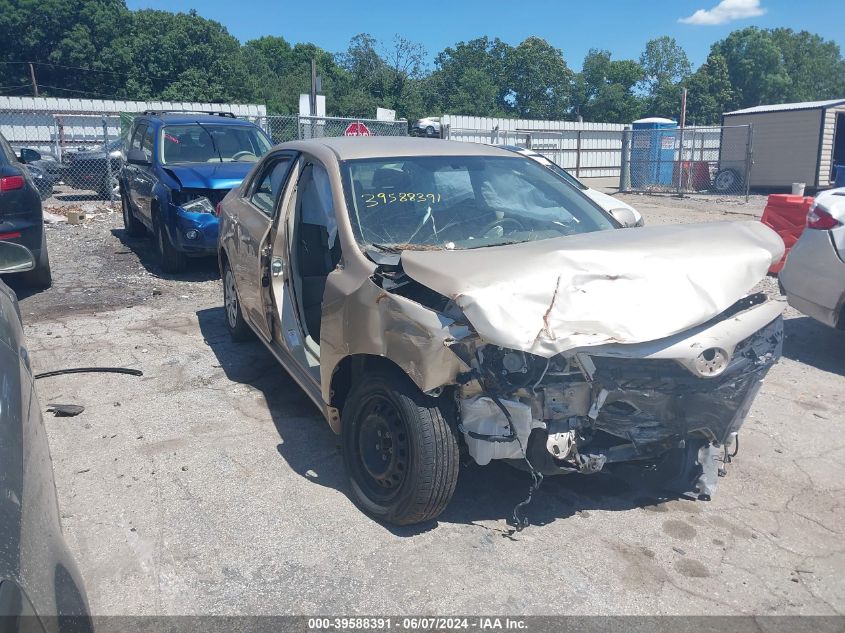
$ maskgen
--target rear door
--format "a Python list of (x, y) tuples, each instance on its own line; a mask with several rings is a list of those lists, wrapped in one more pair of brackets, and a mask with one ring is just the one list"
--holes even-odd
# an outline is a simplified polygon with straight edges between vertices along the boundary
[[(139, 186), (143, 181), (140, 177), (140, 166), (127, 162), (123, 169), (124, 176), (123, 183), (125, 189), (126, 195), (135, 209), (141, 210), (141, 202), (139, 196)], [(142, 122), (136, 126), (130, 139), (127, 150), (127, 154), (132, 150), (140, 150), (144, 135), (147, 129), (147, 124)]]
[(140, 143), (140, 149), (151, 164), (145, 165), (139, 165), (136, 178), (137, 186), (138, 208), (141, 214), (152, 227), (152, 219), (151, 206), (153, 190), (157, 180), (155, 173), (154, 136), (156, 129), (152, 126), (148, 126), (144, 132), (143, 136)]
[(262, 166), (245, 189), (237, 207), (235, 253), (232, 263), (237, 285), (239, 298), (244, 315), (267, 341), (273, 339), (273, 333), (263, 297), (268, 291), (270, 283), (270, 235), (274, 220), (278, 213), (289, 176), (296, 161), (296, 153), (290, 151), (274, 152), (262, 162)]

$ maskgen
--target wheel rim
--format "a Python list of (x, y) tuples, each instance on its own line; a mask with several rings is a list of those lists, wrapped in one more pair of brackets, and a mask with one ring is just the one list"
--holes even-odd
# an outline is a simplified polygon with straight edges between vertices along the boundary
[(359, 474), (359, 482), (369, 497), (383, 501), (391, 499), (398, 494), (407, 476), (410, 454), (407, 427), (399, 412), (393, 403), (383, 396), (372, 396), (361, 410), (356, 436), (356, 456), (360, 465)]
[(733, 185), (735, 180), (733, 174), (729, 172), (722, 172), (717, 176), (716, 181), (716, 189), (723, 191), (730, 189)]
[(231, 269), (227, 268), (226, 270), (224, 288), (224, 300), (227, 317), (228, 322), (231, 328), (235, 328), (237, 324), (238, 304), (234, 278)]

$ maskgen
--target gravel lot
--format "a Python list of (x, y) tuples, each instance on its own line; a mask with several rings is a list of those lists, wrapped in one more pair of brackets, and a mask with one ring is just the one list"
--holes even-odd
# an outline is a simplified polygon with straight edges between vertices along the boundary
[[(38, 381), (41, 407), (54, 402), (83, 404), (86, 412), (76, 418), (54, 418), (45, 412), (65, 533), (83, 573), (94, 614), (479, 614), (842, 614), (845, 609), (845, 439), (845, 335), (789, 311), (784, 359), (771, 373), (741, 434), (741, 449), (711, 502), (657, 499), (608, 476), (547, 478), (528, 511), (533, 526), (513, 535), (505, 520), (527, 489), (527, 476), (504, 465), (464, 469), (452, 504), (436, 524), (412, 529), (391, 529), (367, 519), (349, 500), (337, 439), (301, 391), (258, 343), (234, 345), (226, 334), (215, 262), (198, 261), (181, 277), (160, 277), (148, 240), (125, 238), (119, 211), (106, 208), (80, 225), (54, 224), (46, 230), (56, 283), (51, 290), (30, 296), (19, 290), (31, 355), (36, 371), (90, 365), (142, 368), (144, 377), (98, 374), (62, 376)], [(624, 196), (642, 211), (648, 224), (759, 218), (764, 199), (749, 202)], [(762, 286), (777, 293), (773, 279)]]

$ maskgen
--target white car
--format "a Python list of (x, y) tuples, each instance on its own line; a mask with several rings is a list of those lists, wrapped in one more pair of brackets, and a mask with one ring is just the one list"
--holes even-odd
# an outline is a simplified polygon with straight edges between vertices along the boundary
[(627, 214), (618, 211), (625, 210), (634, 216), (632, 221), (622, 223), (629, 227), (644, 227), (644, 218), (636, 209), (614, 197), (589, 187), (567, 171), (542, 154), (532, 150), (512, 145), (501, 145), (502, 148), (521, 154), (538, 162), (553, 171), (573, 186), (580, 190), (603, 209), (621, 221)]
[(426, 117), (421, 119), (420, 119), (413, 124), (410, 131), (410, 136), (423, 136), (427, 138), (441, 137), (441, 122), (439, 117)]
[(779, 279), (789, 304), (801, 312), (831, 327), (845, 329), (845, 187), (823, 192), (817, 196), (808, 214), (806, 230), (790, 252)]

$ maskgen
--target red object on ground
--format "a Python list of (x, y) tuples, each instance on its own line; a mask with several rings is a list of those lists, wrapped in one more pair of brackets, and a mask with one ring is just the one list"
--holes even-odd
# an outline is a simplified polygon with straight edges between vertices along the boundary
[(681, 183), (684, 189), (692, 189), (695, 191), (703, 191), (709, 189), (711, 185), (709, 164), (705, 161), (689, 161), (675, 162), (673, 172), (673, 182), (678, 183), (679, 176), (681, 179)]
[(785, 253), (781, 261), (773, 265), (768, 271), (772, 274), (777, 274), (782, 269), (789, 251), (799, 239), (806, 226), (808, 212), (814, 201), (814, 197), (806, 197), (783, 194), (774, 194), (769, 196), (761, 221), (779, 234), (785, 243)]
[(371, 136), (371, 133), (369, 129), (364, 123), (359, 121), (356, 121), (349, 124), (345, 130), (344, 135), (347, 136)]

